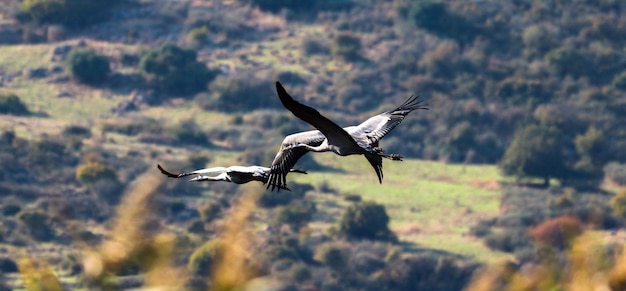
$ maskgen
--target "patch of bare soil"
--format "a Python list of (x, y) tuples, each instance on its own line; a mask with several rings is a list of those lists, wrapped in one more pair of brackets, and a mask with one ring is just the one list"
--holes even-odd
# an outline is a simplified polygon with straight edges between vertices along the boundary
[(494, 180), (488, 180), (472, 179), (469, 183), (471, 186), (476, 188), (488, 190), (500, 190), (500, 184), (498, 181)]

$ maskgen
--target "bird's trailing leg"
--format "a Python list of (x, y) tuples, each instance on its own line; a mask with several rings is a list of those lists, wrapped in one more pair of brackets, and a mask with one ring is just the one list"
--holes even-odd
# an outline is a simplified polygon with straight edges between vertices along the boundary
[(395, 161), (401, 161), (403, 160), (403, 156), (402, 156), (398, 154), (389, 154), (391, 155), (386, 155), (385, 157)]

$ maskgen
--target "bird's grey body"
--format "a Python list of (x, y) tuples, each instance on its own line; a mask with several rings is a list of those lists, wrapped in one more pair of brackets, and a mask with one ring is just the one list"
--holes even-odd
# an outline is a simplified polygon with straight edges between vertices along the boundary
[[(157, 168), (165, 175), (172, 178), (180, 178), (192, 175), (196, 175), (197, 176), (189, 180), (197, 182), (202, 181), (220, 181), (231, 182), (237, 184), (244, 184), (253, 181), (257, 181), (266, 183), (271, 169), (267, 167), (257, 166), (240, 166), (220, 167), (216, 167), (200, 169), (195, 171), (176, 174), (167, 171), (157, 164)], [(306, 172), (301, 170), (291, 169), (290, 172), (294, 172), (306, 174)], [(281, 188), (288, 190), (285, 186)]]
[(401, 156), (393, 154), (387, 156), (378, 146), (378, 141), (399, 124), (407, 114), (416, 109), (426, 109), (417, 97), (412, 96), (398, 108), (380, 114), (370, 118), (357, 126), (351, 126), (342, 128), (327, 118), (323, 116), (316, 110), (293, 100), (278, 81), (276, 85), (279, 97), (284, 106), (299, 118), (309, 123), (318, 129), (289, 135), (284, 138), (279, 151), (276, 155), (272, 164), (267, 187), (273, 189), (286, 186), (286, 177), (288, 169), (292, 168), (300, 157), (310, 151), (320, 152), (331, 151), (342, 156), (358, 154), (363, 154), (374, 169), (378, 177), (380, 183), (382, 183), (382, 157), (394, 160), (401, 160)]

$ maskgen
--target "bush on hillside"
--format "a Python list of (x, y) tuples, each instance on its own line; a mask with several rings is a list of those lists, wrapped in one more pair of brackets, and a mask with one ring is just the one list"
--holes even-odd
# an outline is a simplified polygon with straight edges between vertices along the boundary
[(358, 36), (351, 33), (343, 32), (336, 35), (331, 46), (331, 53), (334, 55), (343, 57), (348, 60), (354, 60), (358, 58), (360, 54), (362, 47), (361, 40)]
[(41, 24), (62, 24), (74, 27), (79, 27), (100, 21), (104, 19), (109, 9), (123, 1), (124, 0), (112, 0), (108, 1), (92, 0), (24, 0), (19, 4), (20, 12), (17, 19), (24, 20), (31, 20)]
[(361, 202), (348, 206), (340, 221), (340, 231), (348, 237), (360, 239), (381, 240), (388, 240), (393, 241), (397, 238), (395, 236), (388, 227), (389, 221), (389, 217), (386, 212), (385, 207), (375, 202)]
[(0, 93), (0, 114), (23, 115), (28, 115), (29, 111), (27, 107), (21, 100), (17, 95), (9, 93)]
[(218, 109), (225, 112), (235, 112), (248, 111), (263, 108), (277, 108), (281, 106), (276, 94), (273, 82), (269, 81), (258, 74), (254, 72), (246, 72), (229, 76), (218, 76), (209, 86), (209, 91), (213, 93), (213, 96), (205, 96), (211, 100), (197, 100), (205, 110)]
[(198, 276), (208, 277), (212, 266), (219, 259), (221, 251), (221, 244), (217, 241), (208, 241), (193, 252), (189, 258), (188, 264), (188, 268), (191, 273)]
[(349, 249), (342, 245), (337, 244), (333, 243), (324, 244), (317, 247), (315, 254), (315, 259), (321, 262), (325, 265), (332, 269), (337, 271), (345, 269), (348, 265), (350, 254)]
[(291, 225), (296, 229), (298, 229), (305, 225), (311, 220), (313, 215), (316, 211), (316, 206), (314, 202), (303, 201), (299, 203), (292, 203), (288, 205), (279, 207), (276, 212), (275, 222), (280, 223)]
[(579, 77), (587, 74), (591, 72), (589, 68), (592, 67), (585, 55), (575, 48), (565, 46), (549, 51), (544, 57), (546, 62), (560, 75), (570, 75), (574, 77)]
[(198, 211), (200, 215), (202, 221), (206, 223), (209, 223), (218, 217), (222, 209), (222, 206), (218, 203), (214, 202), (210, 202), (205, 204), (198, 208)]
[(87, 127), (78, 125), (69, 125), (65, 127), (64, 127), (62, 131), (62, 135), (66, 137), (73, 138), (71, 137), (83, 138), (87, 138), (91, 137), (91, 129)]
[(415, 25), (432, 33), (438, 34), (455, 39), (461, 43), (466, 43), (472, 40), (479, 32), (478, 28), (463, 17), (448, 10), (447, 4), (443, 2), (428, 0), (423, 1), (415, 1), (409, 8), (407, 15), (408, 19), (414, 22)]
[(115, 170), (109, 167), (98, 162), (89, 162), (78, 167), (76, 171), (76, 179), (81, 182), (87, 184), (93, 184), (100, 180), (106, 180), (117, 181), (118, 178)]
[(25, 226), (32, 238), (38, 241), (49, 241), (53, 239), (55, 235), (55, 230), (51, 227), (50, 218), (46, 213), (40, 211), (32, 210), (26, 210), (19, 213), (17, 217)]
[(71, 51), (67, 58), (66, 62), (67, 70), (72, 78), (81, 83), (92, 85), (99, 84), (103, 82), (110, 72), (109, 60), (105, 56), (99, 55), (94, 49), (76, 49)]
[(142, 56), (139, 65), (139, 71), (150, 86), (156, 89), (162, 90), (169, 94), (182, 95), (188, 95), (197, 93), (205, 89), (208, 82), (217, 76), (217, 72), (208, 69), (205, 64), (197, 61), (197, 56), (196, 51), (188, 49), (182, 48), (172, 43), (166, 43), (159, 48), (154, 50), (150, 50)]
[(314, 0), (308, 0), (304, 1), (300, 0), (246, 0), (250, 3), (256, 5), (261, 9), (273, 12), (277, 12), (283, 9), (286, 9), (302, 11), (309, 10), (315, 7), (315, 5), (320, 1)]

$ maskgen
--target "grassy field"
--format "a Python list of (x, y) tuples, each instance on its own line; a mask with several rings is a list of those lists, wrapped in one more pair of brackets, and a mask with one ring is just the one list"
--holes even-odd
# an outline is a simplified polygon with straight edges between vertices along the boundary
[[(503, 179), (495, 166), (461, 165), (449, 165), (438, 162), (411, 160), (400, 162), (384, 161), (384, 177), (383, 184), (378, 184), (375, 174), (365, 159), (359, 156), (341, 157), (330, 154), (318, 154), (314, 156), (319, 163), (339, 170), (332, 172), (312, 172), (308, 175), (292, 175), (288, 178), (293, 181), (311, 183), (318, 186), (324, 184), (343, 193), (360, 194), (364, 200), (370, 200), (385, 205), (391, 220), (390, 227), (398, 236), (400, 240), (409, 243), (409, 249), (417, 249), (430, 248), (468, 256), (481, 261), (488, 261), (507, 254), (491, 251), (479, 241), (467, 234), (469, 229), (480, 219), (492, 217), (498, 215), (499, 198), (499, 182)], [(319, 229), (325, 229), (338, 220), (343, 210), (350, 202), (344, 201), (341, 195), (327, 194), (314, 198), (318, 203), (319, 221), (313, 225)]]

